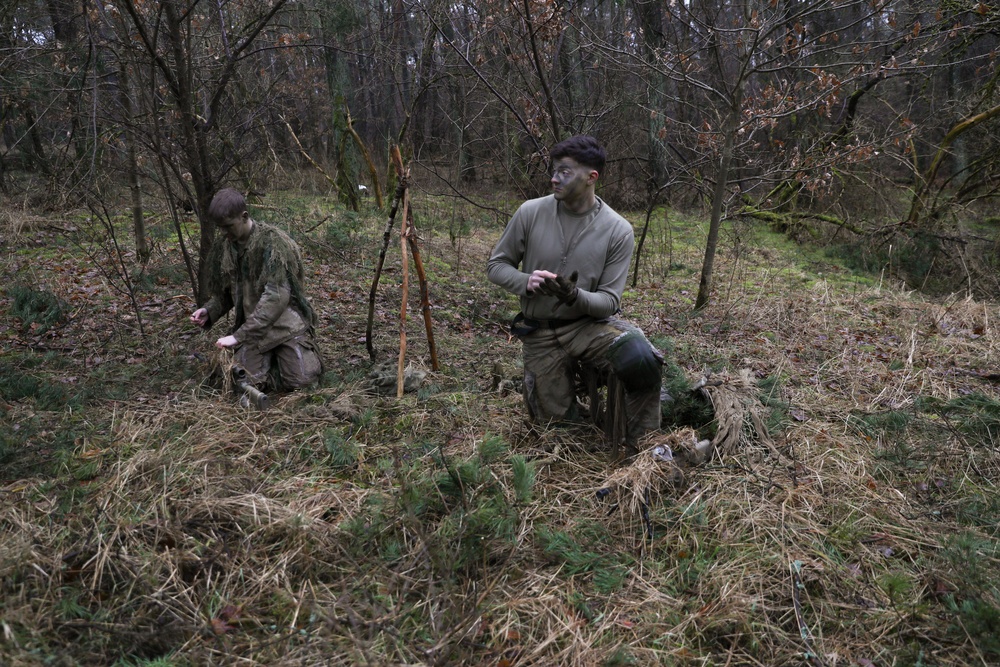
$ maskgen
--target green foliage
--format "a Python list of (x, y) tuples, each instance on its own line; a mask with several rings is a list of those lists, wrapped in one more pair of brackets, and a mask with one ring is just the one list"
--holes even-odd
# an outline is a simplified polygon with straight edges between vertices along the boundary
[(608, 543), (609, 537), (605, 527), (591, 522), (582, 522), (574, 527), (572, 533), (541, 526), (535, 531), (544, 553), (550, 560), (563, 566), (563, 571), (568, 575), (588, 573), (592, 575), (595, 589), (604, 596), (619, 590), (627, 578), (628, 570), (620, 560), (624, 555), (598, 553), (582, 546), (596, 547)]
[(516, 512), (510, 507), (501, 493), (496, 488), (478, 495), (474, 503), (467, 508), (461, 508), (446, 517), (438, 531), (437, 535), (448, 538), (450, 545), (448, 549), (455, 554), (449, 559), (459, 571), (471, 572), (488, 563), (490, 552), (505, 545), (511, 545), (515, 536), (518, 520)]
[(893, 571), (887, 573), (880, 577), (878, 582), (880, 586), (885, 593), (894, 604), (901, 604), (906, 602), (913, 590), (913, 583), (910, 577), (906, 573), (899, 571)]
[(608, 595), (620, 589), (627, 578), (628, 572), (622, 565), (615, 563), (610, 563), (605, 566), (595, 568), (593, 575), (593, 581), (595, 589), (603, 595)]
[(770, 433), (774, 434), (782, 431), (789, 426), (789, 404), (783, 400), (781, 390), (784, 379), (778, 375), (772, 375), (761, 379), (758, 383), (758, 394), (760, 402), (768, 409), (765, 425)]
[(899, 411), (888, 411), (883, 413), (869, 414), (853, 414), (849, 416), (848, 423), (870, 438), (883, 438), (900, 436), (907, 428), (913, 420), (913, 414)]
[(88, 607), (80, 602), (80, 593), (74, 589), (66, 587), (62, 589), (56, 605), (56, 610), (62, 620), (92, 619), (92, 612)]
[(356, 244), (358, 235), (362, 227), (362, 220), (358, 213), (351, 211), (339, 211), (336, 215), (332, 216), (330, 220), (325, 223), (324, 230), (324, 241), (337, 249), (351, 248)]
[(976, 596), (957, 603), (952, 599), (949, 609), (958, 617), (957, 622), (949, 627), (949, 632), (955, 637), (956, 641), (962, 641), (967, 637), (971, 639), (983, 655), (996, 658), (1000, 656), (1000, 609)]
[(487, 436), (479, 443), (478, 450), (479, 456), (483, 463), (488, 464), (495, 462), (508, 453), (509, 449), (508, 443), (498, 436)]
[(531, 499), (537, 472), (534, 463), (527, 461), (522, 455), (513, 455), (511, 459), (513, 474), (513, 484), (517, 501), (521, 503), (528, 503)]
[(188, 275), (186, 267), (183, 263), (162, 263), (148, 268), (148, 270), (141, 268), (135, 271), (132, 280), (133, 284), (138, 291), (153, 291), (159, 286), (180, 286), (188, 282)]
[(359, 460), (359, 451), (356, 445), (343, 430), (330, 428), (324, 432), (323, 440), (325, 448), (328, 454), (328, 463), (336, 469), (347, 469), (356, 465)]
[(690, 426), (705, 436), (711, 436), (707, 432), (714, 420), (714, 413), (710, 404), (700, 393), (693, 391), (689, 382), (683, 371), (671, 358), (667, 357), (664, 364), (662, 386), (670, 396), (670, 400), (663, 401), (661, 408), (664, 427), (673, 427)]
[(344, 541), (349, 553), (357, 559), (365, 559), (370, 553), (378, 551), (381, 541), (392, 527), (392, 523), (386, 515), (386, 506), (387, 500), (383, 495), (373, 494), (367, 498), (361, 510), (343, 522), (340, 527), (347, 537)]
[[(450, 576), (470, 575), (489, 565), (515, 543), (520, 520), (516, 506), (510, 503), (499, 480), (503, 476), (491, 470), (491, 465), (517, 465), (506, 457), (508, 446), (500, 437), (487, 437), (480, 444), (476, 455), (468, 460), (422, 457), (417, 461), (411, 458), (414, 453), (427, 451), (428, 443), (418, 444), (395, 461), (387, 461), (386, 471), (398, 476), (399, 482), (393, 496), (373, 499), (351, 519), (340, 526), (349, 536), (348, 542), (352, 553), (360, 559), (374, 552), (390, 563), (405, 558), (414, 532), (425, 536), (420, 545), (424, 555)], [(518, 485), (530, 496), (533, 479), (533, 469), (521, 460)], [(437, 461), (437, 466), (427, 467), (428, 461)]]
[(33, 400), (38, 409), (47, 410), (61, 410), (67, 407), (74, 408), (81, 404), (81, 396), (77, 394), (71, 394), (69, 389), (72, 385), (56, 382), (44, 376), (37, 376), (28, 373), (12, 361), (0, 361), (0, 394), (10, 401), (29, 399)]
[(606, 667), (626, 667), (626, 666), (639, 664), (635, 657), (631, 654), (627, 648), (623, 646), (619, 646), (614, 651), (606, 660), (603, 665)]
[(133, 660), (127, 659), (122, 659), (114, 663), (111, 667), (186, 667), (191, 664), (189, 660), (168, 655), (150, 659), (137, 658)]
[(409, 475), (402, 478), (396, 506), (403, 512), (417, 518), (421, 517), (433, 507), (438, 499), (437, 489), (433, 481), (423, 477), (411, 480)]
[(28, 330), (34, 326), (36, 333), (43, 333), (52, 327), (62, 323), (66, 316), (66, 307), (63, 301), (50, 292), (43, 290), (38, 290), (22, 285), (15, 285), (8, 290), (12, 301), (10, 313), (15, 318), (21, 320), (23, 330)]
[(980, 446), (995, 447), (1000, 437), (1000, 402), (981, 393), (976, 392), (946, 401), (932, 398), (922, 398), (918, 404), (921, 409), (938, 415), (966, 437), (971, 445)]
[(911, 288), (923, 290), (933, 294), (945, 294), (959, 288), (966, 277), (966, 273), (955, 253), (945, 246), (939, 236), (918, 231), (912, 234), (898, 234), (877, 242), (867, 237), (859, 237), (848, 242), (829, 246), (826, 251), (828, 256), (841, 260), (845, 266), (857, 272), (878, 275), (886, 271), (905, 280)]
[(968, 592), (975, 592), (987, 590), (994, 575), (993, 564), (1000, 550), (998, 543), (992, 539), (986, 538), (972, 531), (966, 531), (950, 536), (945, 542), (940, 552), (940, 556), (946, 565), (949, 572), (953, 573), (962, 589)]
[(958, 589), (946, 597), (945, 606), (955, 620), (948, 626), (948, 631), (959, 643), (969, 637), (984, 656), (1000, 657), (1000, 611), (995, 604), (998, 592), (994, 579), (996, 557), (1000, 551), (998, 543), (975, 532), (969, 531), (955, 534), (947, 539), (939, 552), (944, 568)]
[(565, 572), (570, 575), (586, 572), (591, 570), (600, 558), (599, 554), (583, 549), (570, 533), (545, 527), (540, 527), (537, 532), (544, 553), (551, 561), (565, 565)]
[(963, 525), (982, 527), (988, 529), (995, 537), (1000, 531), (1000, 496), (990, 490), (986, 492), (968, 495), (962, 501), (958, 502), (955, 508), (955, 519)]
[(445, 465), (446, 470), (437, 475), (437, 489), (442, 495), (456, 499), (465, 499), (467, 491), (471, 492), (479, 485), (483, 478), (483, 471), (478, 461), (473, 460), (461, 462), (455, 465)]

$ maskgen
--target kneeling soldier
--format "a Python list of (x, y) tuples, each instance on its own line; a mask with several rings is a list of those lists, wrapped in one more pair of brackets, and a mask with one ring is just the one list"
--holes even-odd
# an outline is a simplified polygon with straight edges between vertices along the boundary
[(216, 193), (207, 212), (221, 232), (210, 253), (208, 278), (211, 299), (191, 315), (191, 322), (207, 330), (232, 308), (235, 314), (234, 331), (216, 340), (216, 347), (233, 349), (235, 363), (244, 372), (242, 380), (259, 389), (290, 390), (316, 382), (322, 373), (322, 361), (314, 341), (315, 314), (304, 293), (302, 260), (298, 246), (286, 233), (275, 227), (250, 219), (244, 196), (234, 189), (228, 188)]
[(637, 327), (614, 317), (619, 311), (634, 244), (633, 226), (594, 194), (597, 181), (606, 163), (605, 151), (592, 136), (574, 136), (551, 149), (553, 195), (524, 202), (512, 218), (486, 264), (489, 280), (520, 297), (521, 311), (511, 329), (523, 341), (524, 395), (530, 417), (540, 421), (574, 419), (576, 410), (574, 370), (578, 361), (614, 373), (625, 389), (627, 421), (626, 446), (633, 451), (640, 436), (660, 426), (661, 357)]

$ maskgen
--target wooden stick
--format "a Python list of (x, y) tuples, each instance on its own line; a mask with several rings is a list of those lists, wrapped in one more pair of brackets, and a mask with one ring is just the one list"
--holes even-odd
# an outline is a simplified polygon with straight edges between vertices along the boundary
[(416, 231), (411, 210), (407, 209), (408, 216), (404, 218), (405, 222), (404, 235), (409, 245), (418, 276), (421, 296), (421, 306), (430, 353), (433, 372), (439, 370), (436, 348), (434, 340), (432, 318), (430, 310), (429, 289), (425, 271), (423, 266), (417, 239)]
[(419, 282), (421, 298), (421, 307), (427, 336), (433, 371), (439, 371), (439, 366), (433, 332), (433, 324), (430, 307), (429, 287), (420, 252), (408, 190), (409, 170), (403, 166), (402, 158), (398, 146), (393, 145), (390, 151), (390, 158), (398, 176), (398, 184), (392, 209), (383, 234), (383, 242), (369, 296), (369, 306), (366, 336), (366, 345), (370, 358), (374, 363), (375, 355), (372, 339), (374, 312), (377, 289), (390, 241), (392, 226), (401, 201), (403, 205), (403, 219), (401, 223), (402, 277), (402, 300), (400, 316), (400, 348), (397, 373), (397, 397), (401, 397), (403, 393), (406, 340), (405, 326), (408, 295), (408, 264), (407, 247), (413, 256)]
[[(400, 316), (399, 326), (400, 330), (400, 345), (398, 361), (397, 384), (397, 398), (402, 398), (404, 391), (404, 371), (406, 344), (406, 314), (408, 298), (408, 272), (407, 239), (405, 231), (401, 236), (401, 254), (402, 280)], [(409, 197), (408, 189), (403, 194), (403, 220), (406, 221), (410, 214)]]
[[(394, 202), (387, 221), (383, 236), (383, 242), (369, 296), (369, 305), (366, 335), (366, 346), (371, 361), (375, 361), (375, 353), (372, 341), (373, 320), (377, 290), (391, 236), (391, 232), (398, 207), (406, 188), (406, 181), (401, 177), (397, 188)], [(398, 149), (393, 148), (398, 154)]]

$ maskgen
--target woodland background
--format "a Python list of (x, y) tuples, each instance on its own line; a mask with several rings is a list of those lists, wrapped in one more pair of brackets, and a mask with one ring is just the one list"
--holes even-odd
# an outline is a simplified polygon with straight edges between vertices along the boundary
[[(435, 2), (7, 0), (0, 5), (0, 311), (0, 663), (16, 665), (376, 664), (985, 665), (1000, 659), (997, 349), (1000, 11), (994, 2), (939, 1), (659, 2), (636, 0)], [(611, 157), (598, 193), (635, 225), (638, 249), (623, 308), (667, 354), (665, 429), (689, 427), (710, 438), (716, 426), (688, 390), (703, 375), (750, 378), (754, 399), (766, 409), (770, 439), (745, 432), (741, 447), (675, 478), (612, 463), (600, 434), (588, 428), (542, 429), (525, 424), (517, 390), (519, 347), (505, 332), (518, 304), (482, 276), (488, 251), (520, 201), (548, 192), (547, 146), (578, 132), (598, 136)], [(216, 231), (203, 212), (223, 185), (248, 191), (253, 216), (285, 227), (301, 245), (328, 369), (319, 388), (282, 397), (265, 414), (241, 409), (211, 378), (214, 337), (192, 330), (186, 317), (205, 297), (202, 263)], [(399, 181), (388, 156), (399, 147), (427, 274), (441, 369), (401, 399), (375, 392), (368, 375), (398, 355), (403, 264), (393, 242), (375, 301), (375, 359), (365, 351), (366, 302)], [(416, 321), (409, 323), (408, 363), (430, 372), (428, 342)]]

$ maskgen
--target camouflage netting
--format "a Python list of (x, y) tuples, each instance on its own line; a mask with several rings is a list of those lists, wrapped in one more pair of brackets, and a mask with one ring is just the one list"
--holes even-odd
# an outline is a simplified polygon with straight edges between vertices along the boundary
[(761, 404), (757, 391), (757, 382), (752, 378), (750, 369), (743, 369), (737, 374), (725, 373), (706, 376), (694, 386), (711, 404), (715, 417), (716, 433), (711, 442), (712, 447), (705, 454), (710, 457), (714, 451), (721, 457), (737, 455), (743, 447), (752, 443), (759, 443), (773, 451), (773, 444), (765, 423), (766, 407)]
[(651, 432), (640, 441), (638, 453), (609, 476), (597, 495), (609, 506), (609, 512), (617, 511), (628, 528), (625, 532), (644, 540), (654, 538), (654, 521), (650, 514), (651, 509), (660, 505), (663, 498), (680, 496), (690, 485), (685, 483), (693, 469), (716, 459), (724, 460), (730, 457), (757, 457), (753, 450), (762, 447), (769, 453), (777, 455), (765, 422), (766, 408), (759, 400), (757, 386), (748, 369), (735, 374), (713, 374), (700, 379), (689, 392), (708, 402), (714, 414), (716, 429), (713, 439), (700, 439), (695, 429), (689, 426)]

